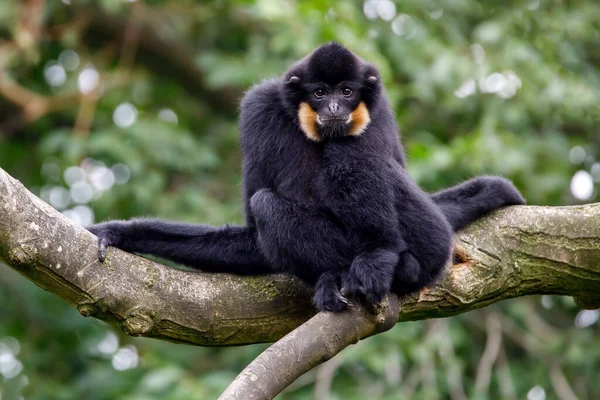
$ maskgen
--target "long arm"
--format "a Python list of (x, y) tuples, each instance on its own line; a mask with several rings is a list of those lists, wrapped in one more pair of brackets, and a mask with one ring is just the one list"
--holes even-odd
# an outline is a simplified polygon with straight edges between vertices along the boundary
[(99, 257), (102, 261), (106, 256), (107, 246), (114, 246), (127, 251), (157, 256), (206, 271), (235, 273), (244, 275), (269, 273), (273, 271), (258, 248), (256, 241), (256, 231), (251, 228), (236, 226), (213, 227), (208, 225), (197, 225), (163, 221), (154, 219), (135, 219), (128, 221), (112, 221), (94, 225), (87, 229), (99, 238)]
[[(260, 249), (257, 240), (257, 231), (253, 228), (234, 226), (217, 227), (170, 222), (152, 219), (136, 219), (129, 221), (113, 221), (95, 225), (87, 229), (99, 237), (99, 257), (104, 260), (107, 247), (112, 246), (136, 253), (149, 254), (208, 271), (244, 274), (260, 274), (274, 271)], [(336, 265), (348, 262), (348, 249), (341, 243), (347, 243), (347, 232), (331, 222), (330, 216), (289, 203), (272, 215), (262, 240), (268, 240), (274, 251), (283, 252), (305, 258), (302, 264), (314, 269), (314, 280), (325, 268), (318, 265)], [(441, 209), (455, 231), (490, 212), (507, 205), (524, 204), (523, 198), (509, 181), (496, 177), (479, 177), (432, 195), (432, 199)], [(297, 236), (302, 232), (310, 241), (300, 243)], [(347, 220), (357, 222), (355, 213)], [(263, 213), (263, 227), (267, 223)], [(341, 212), (350, 208), (340, 207)], [(279, 257), (280, 262), (284, 262), (284, 257)], [(284, 227), (287, 232), (280, 232)], [(314, 243), (318, 248), (309, 244)]]

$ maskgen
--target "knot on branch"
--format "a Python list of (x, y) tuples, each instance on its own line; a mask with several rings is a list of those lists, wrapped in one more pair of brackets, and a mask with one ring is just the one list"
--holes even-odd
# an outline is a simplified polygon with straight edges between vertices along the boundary
[(33, 264), (36, 260), (36, 256), (37, 252), (35, 248), (31, 246), (25, 245), (21, 245), (14, 248), (10, 251), (9, 258), (9, 262), (12, 266), (17, 267), (21, 267)]
[(153, 329), (154, 325), (153, 320), (149, 317), (145, 315), (140, 314), (136, 314), (127, 318), (121, 322), (121, 327), (125, 333), (131, 336), (139, 336), (144, 335), (148, 333)]
[(90, 303), (85, 303), (77, 306), (78, 311), (79, 311), (82, 316), (87, 317), (95, 316), (99, 314), (101, 310), (99, 307), (94, 304)]
[(395, 326), (398, 321), (400, 309), (400, 304), (397, 294), (390, 293), (382, 303), (378, 306), (377, 313), (376, 329), (375, 334), (384, 332), (389, 330)]

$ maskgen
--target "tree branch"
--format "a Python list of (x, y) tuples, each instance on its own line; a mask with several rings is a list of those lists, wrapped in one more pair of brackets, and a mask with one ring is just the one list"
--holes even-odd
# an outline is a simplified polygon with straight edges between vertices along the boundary
[[(243, 277), (227, 274), (212, 274), (177, 270), (113, 248), (109, 249), (107, 263), (98, 263), (95, 237), (84, 229), (71, 223), (58, 212), (26, 190), (22, 185), (0, 169), (0, 259), (38, 285), (62, 298), (86, 316), (93, 316), (120, 327), (130, 334), (206, 346), (224, 346), (276, 341), (316, 313), (310, 304), (310, 290), (298, 280), (281, 274), (258, 277)], [(580, 303), (592, 308), (600, 305), (600, 204), (570, 207), (515, 207), (499, 212), (474, 224), (458, 236), (457, 245), (462, 262), (449, 267), (447, 275), (436, 287), (401, 301), (400, 321), (445, 317), (476, 309), (501, 300), (529, 294), (554, 294), (574, 296)]]
[(283, 275), (252, 277), (181, 271), (110, 247), (105, 263), (98, 262), (96, 238), (83, 228), (72, 224), (65, 217), (25, 189), (22, 185), (0, 169), (0, 259), (42, 288), (57, 295), (78, 309), (82, 315), (95, 317), (120, 327), (128, 334), (207, 346), (223, 346), (275, 341), (281, 339), (262, 354), (241, 373), (220, 399), (271, 399), (303, 373), (361, 339), (389, 329), (398, 321), (445, 317), (476, 309), (501, 300), (531, 294), (556, 294), (573, 296), (580, 305), (593, 308), (600, 306), (600, 204), (568, 207), (514, 207), (496, 213), (474, 224), (457, 236), (457, 254), (460, 262), (449, 267), (446, 275), (435, 287), (399, 301), (393, 294), (374, 313), (359, 306), (345, 313), (320, 313), (309, 319), (315, 312), (310, 303), (310, 289), (296, 279)]
[(349, 345), (374, 334), (386, 331), (393, 327), (398, 320), (399, 305), (397, 296), (391, 294), (376, 311), (367, 310), (360, 305), (344, 313), (319, 313), (282, 338), (266, 350), (241, 372), (235, 380), (219, 398), (219, 400), (249, 400), (272, 399), (291, 383), (304, 373), (334, 356)]

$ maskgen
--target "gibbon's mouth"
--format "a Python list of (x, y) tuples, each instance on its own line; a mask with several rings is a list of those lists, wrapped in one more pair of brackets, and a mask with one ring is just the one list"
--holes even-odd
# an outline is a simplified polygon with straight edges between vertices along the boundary
[(352, 121), (352, 117), (351, 113), (346, 115), (334, 116), (325, 116), (317, 115), (317, 116), (316, 120), (319, 125), (330, 125), (343, 123), (348, 124)]

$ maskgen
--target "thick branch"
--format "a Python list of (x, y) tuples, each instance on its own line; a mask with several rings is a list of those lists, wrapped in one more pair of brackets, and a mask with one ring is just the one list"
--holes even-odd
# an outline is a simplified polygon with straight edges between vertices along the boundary
[(253, 400), (272, 399), (302, 374), (334, 356), (346, 347), (366, 337), (388, 330), (394, 326), (398, 319), (399, 305), (397, 296), (391, 294), (377, 310), (367, 310), (360, 306), (351, 309), (347, 312), (335, 314), (329, 313), (319, 313), (272, 345), (247, 366), (219, 398), (219, 400)]
[[(0, 169), (0, 259), (43, 288), (59, 296), (87, 316), (92, 316), (120, 326), (130, 334), (209, 346), (220, 346), (276, 341), (315, 314), (310, 304), (310, 290), (295, 279), (282, 275), (259, 277), (242, 277), (225, 274), (209, 274), (181, 271), (111, 248), (106, 263), (98, 263), (95, 237), (82, 228), (72, 224), (59, 213), (27, 191), (22, 185)], [(600, 304), (600, 204), (572, 207), (514, 207), (497, 213), (469, 227), (457, 240), (463, 262), (449, 267), (447, 276), (434, 288), (401, 301), (400, 321), (450, 316), (475, 309), (497, 301), (528, 294), (558, 294), (575, 296), (583, 304), (593, 308)], [(332, 319), (331, 313), (319, 318)]]

